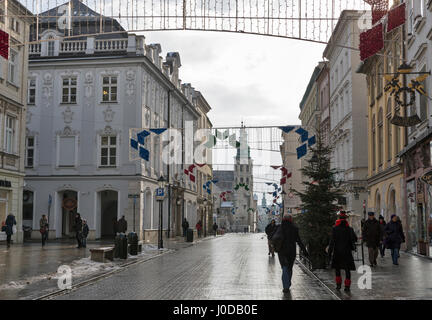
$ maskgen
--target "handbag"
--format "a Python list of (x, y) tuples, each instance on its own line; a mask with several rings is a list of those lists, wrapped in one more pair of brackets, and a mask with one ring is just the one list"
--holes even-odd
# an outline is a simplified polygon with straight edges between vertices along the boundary
[(284, 235), (281, 226), (278, 226), (277, 230), (274, 232), (271, 238), (271, 242), (274, 248), (275, 252), (279, 252), (281, 250), (284, 238)]
[(17, 230), (17, 229), (16, 225), (13, 225), (12, 229), (12, 233), (15, 234), (16, 234)]

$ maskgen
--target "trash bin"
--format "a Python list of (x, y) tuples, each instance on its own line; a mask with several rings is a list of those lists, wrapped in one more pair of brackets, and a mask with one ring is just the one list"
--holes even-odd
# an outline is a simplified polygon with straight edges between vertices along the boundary
[(137, 255), (138, 253), (138, 237), (136, 233), (134, 232), (132, 232), (128, 234), (129, 252), (132, 255)]
[(127, 259), (128, 251), (128, 239), (125, 234), (121, 233), (116, 236), (115, 240), (114, 257), (117, 258), (123, 259)]
[(186, 240), (188, 242), (193, 242), (193, 231), (192, 229), (188, 229), (187, 231), (187, 235)]

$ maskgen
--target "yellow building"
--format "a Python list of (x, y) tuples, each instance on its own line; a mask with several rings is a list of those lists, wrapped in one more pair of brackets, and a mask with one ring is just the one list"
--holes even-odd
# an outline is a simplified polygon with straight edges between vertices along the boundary
[(397, 72), (398, 67), (402, 64), (402, 45), (403, 37), (402, 28), (397, 28), (389, 33), (385, 33), (384, 49), (374, 56), (366, 59), (357, 72), (366, 74), (368, 90), (367, 120), (368, 124), (368, 196), (367, 211), (374, 211), (376, 216), (383, 215), (387, 222), (392, 214), (397, 214), (405, 222), (403, 218), (403, 172), (402, 167), (398, 160), (397, 154), (402, 150), (405, 143), (404, 128), (393, 125), (390, 121), (395, 114), (400, 114), (400, 107), (395, 104), (394, 97), (384, 91), (386, 83), (383, 74)]

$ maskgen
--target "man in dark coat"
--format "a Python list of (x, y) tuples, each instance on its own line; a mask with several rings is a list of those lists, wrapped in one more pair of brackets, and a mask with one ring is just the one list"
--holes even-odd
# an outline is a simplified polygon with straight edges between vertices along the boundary
[(11, 212), (7, 217), (5, 223), (6, 228), (7, 244), (7, 248), (9, 248), (11, 243), (11, 237), (13, 234), (13, 226), (16, 225), (16, 221), (15, 217)]
[(182, 224), (183, 232), (183, 236), (186, 237), (187, 235), (187, 231), (189, 227), (189, 224), (186, 218), (184, 218)]
[(82, 247), (82, 239), (81, 241), (82, 235), (82, 220), (79, 213), (76, 213), (75, 220), (75, 225), (74, 227), (76, 235), (76, 238), (78, 245), (77, 249)]
[(271, 242), (271, 238), (277, 228), (276, 222), (273, 218), (271, 222), (271, 223), (266, 226), (265, 231), (268, 241), (268, 246), (269, 250), (268, 255), (272, 255), (273, 258), (274, 256), (274, 247)]
[(401, 243), (405, 242), (405, 238), (403, 230), (402, 223), (398, 221), (398, 217), (395, 214), (391, 216), (391, 221), (386, 224), (385, 231), (387, 236), (386, 239), (386, 247), (391, 249), (392, 260), (394, 265), (398, 265), (399, 252)]
[(384, 218), (381, 214), (379, 217), (379, 223), (381, 231), (381, 240), (379, 248), (382, 259), (385, 255), (385, 243), (386, 239), (385, 230), (386, 223)]
[(365, 242), (368, 249), (369, 258), (370, 266), (372, 267), (377, 265), (378, 249), (382, 238), (381, 231), (380, 223), (376, 220), (374, 212), (368, 212), (368, 220), (364, 223), (362, 235), (363, 242)]
[(120, 233), (126, 233), (127, 229), (127, 221), (125, 220), (125, 216), (123, 215), (119, 220), (117, 224), (117, 231)]
[(214, 235), (216, 238), (217, 234), (218, 226), (216, 222), (213, 224)]
[(341, 212), (333, 228), (329, 248), (329, 253), (332, 257), (331, 267), (335, 269), (336, 275), (336, 280), (337, 290), (341, 289), (342, 282), (341, 271), (343, 268), (345, 271), (345, 291), (349, 292), (351, 283), (351, 271), (356, 270), (352, 253), (355, 248), (355, 244), (357, 240), (357, 236), (355, 234), (353, 229), (351, 228), (346, 220), (347, 216), (345, 212)]
[(298, 229), (292, 221), (292, 216), (286, 213), (283, 217), (282, 223), (279, 227), (277, 233), (281, 232), (283, 236), (282, 244), (278, 252), (278, 256), (280, 264), (282, 268), (282, 274), (283, 292), (288, 293), (291, 286), (292, 270), (296, 255), (296, 244), (298, 244), (300, 248), (304, 253), (305, 257), (309, 256), (306, 249), (300, 238)]

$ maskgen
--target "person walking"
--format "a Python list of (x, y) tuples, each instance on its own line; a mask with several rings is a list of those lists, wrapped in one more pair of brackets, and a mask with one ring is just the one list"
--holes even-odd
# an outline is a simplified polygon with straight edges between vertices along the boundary
[(277, 229), (278, 227), (276, 224), (276, 222), (273, 218), (270, 223), (266, 226), (265, 231), (268, 241), (268, 251), (269, 249), (268, 255), (272, 255), (273, 258), (275, 256), (274, 252), (274, 247), (271, 241), (271, 238)]
[(202, 235), (202, 224), (201, 220), (199, 220), (196, 225), (196, 227), (199, 239)]
[(128, 225), (127, 227), (127, 222), (124, 215), (122, 215), (122, 217), (118, 220), (117, 227), (117, 231), (120, 233), (126, 233), (127, 231)]
[(368, 249), (369, 261), (371, 267), (377, 266), (378, 248), (380, 244), (382, 237), (381, 232), (381, 228), (378, 220), (376, 220), (374, 212), (368, 212), (368, 218), (365, 222), (363, 228), (362, 237), (362, 241), (365, 242)]
[(82, 236), (82, 247), (86, 248), (86, 243), (89, 232), (89, 228), (86, 219), (83, 219)]
[(280, 232), (282, 236), (281, 241), (281, 245), (278, 251), (278, 257), (282, 270), (282, 276), (283, 292), (288, 293), (290, 289), (291, 285), (292, 274), (292, 270), (296, 256), (296, 244), (298, 244), (300, 248), (303, 252), (306, 257), (310, 256), (300, 238), (299, 233), (298, 227), (293, 223), (292, 217), (289, 213), (285, 213), (281, 225), (277, 229), (274, 235)]
[(398, 265), (399, 252), (401, 244), (405, 242), (405, 236), (403, 230), (402, 223), (398, 221), (397, 215), (393, 214), (390, 222), (386, 224), (385, 228), (386, 236), (387, 234), (386, 241), (386, 247), (391, 250), (392, 260), (394, 265)]
[(357, 241), (357, 237), (353, 229), (349, 225), (347, 221), (347, 216), (345, 212), (341, 212), (338, 219), (332, 229), (332, 235), (329, 246), (329, 253), (331, 256), (331, 267), (335, 269), (336, 279), (335, 277), (336, 285), (336, 290), (341, 290), (342, 282), (341, 269), (345, 270), (345, 279), (344, 283), (345, 287), (344, 291), (349, 293), (351, 284), (351, 271), (356, 270), (352, 253), (355, 248), (355, 244)]
[(183, 236), (186, 237), (187, 235), (187, 231), (189, 227), (189, 224), (186, 218), (184, 218), (182, 224), (183, 232)]
[(385, 246), (386, 238), (385, 229), (386, 223), (384, 218), (381, 214), (379, 217), (379, 223), (381, 231), (381, 239), (379, 249), (381, 257), (384, 258), (385, 254)]
[(213, 225), (214, 234), (215, 238), (217, 236), (218, 224), (217, 226), (216, 221)]
[(7, 248), (10, 248), (11, 242), (11, 238), (14, 233), (14, 226), (16, 225), (16, 221), (15, 217), (11, 212), (7, 217), (5, 223), (5, 230), (7, 238)]
[(78, 244), (77, 248), (81, 248), (82, 246), (82, 221), (81, 217), (79, 213), (76, 213), (75, 220), (75, 224), (74, 228), (76, 233), (76, 237), (77, 243)]
[(44, 247), (48, 238), (49, 227), (48, 220), (45, 214), (43, 214), (39, 222), (40, 226), (40, 230), (42, 242), (42, 247)]

